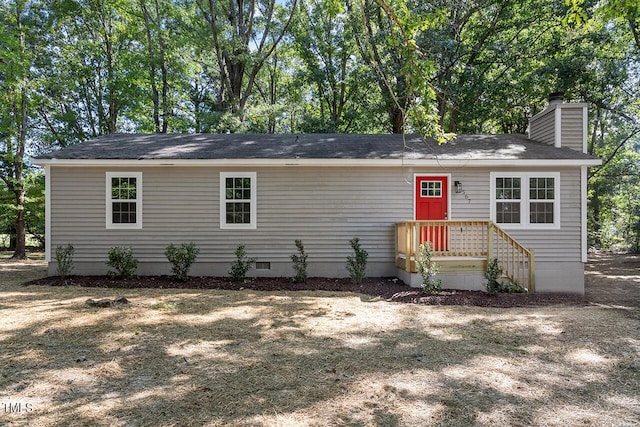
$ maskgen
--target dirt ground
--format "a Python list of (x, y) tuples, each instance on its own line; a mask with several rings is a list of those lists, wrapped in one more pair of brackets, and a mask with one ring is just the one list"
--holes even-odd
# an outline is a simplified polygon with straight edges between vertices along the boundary
[(601, 253), (590, 255), (585, 274), (585, 299), (589, 304), (626, 307), (640, 307), (640, 255), (624, 254)]
[[(14, 262), (0, 259), (0, 426), (470, 426), (631, 426), (640, 425), (640, 268), (638, 256), (599, 254), (592, 259), (586, 272), (586, 296), (582, 302), (515, 307), (489, 307), (398, 303), (380, 295), (332, 290), (269, 291), (208, 289), (118, 288), (64, 286), (23, 286), (25, 282), (45, 276), (43, 261)], [(87, 299), (113, 298), (124, 295), (130, 303), (101, 308), (86, 305)]]

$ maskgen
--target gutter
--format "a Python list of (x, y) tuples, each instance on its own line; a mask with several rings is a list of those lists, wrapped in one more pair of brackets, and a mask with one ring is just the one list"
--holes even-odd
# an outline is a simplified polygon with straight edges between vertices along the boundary
[(126, 167), (149, 166), (160, 167), (164, 166), (221, 167), (255, 166), (268, 167), (298, 166), (315, 167), (522, 167), (565, 167), (598, 166), (602, 164), (602, 159), (593, 157), (582, 159), (479, 159), (475, 158), (455, 159), (156, 159), (34, 159), (33, 163), (40, 166), (91, 167)]

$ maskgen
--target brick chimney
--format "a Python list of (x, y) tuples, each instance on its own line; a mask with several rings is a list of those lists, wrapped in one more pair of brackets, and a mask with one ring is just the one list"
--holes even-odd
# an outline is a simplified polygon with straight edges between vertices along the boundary
[(545, 109), (532, 117), (529, 121), (529, 138), (536, 141), (550, 145), (569, 148), (586, 153), (587, 147), (587, 103), (564, 103), (564, 94), (561, 92), (555, 92), (548, 95), (548, 104)]

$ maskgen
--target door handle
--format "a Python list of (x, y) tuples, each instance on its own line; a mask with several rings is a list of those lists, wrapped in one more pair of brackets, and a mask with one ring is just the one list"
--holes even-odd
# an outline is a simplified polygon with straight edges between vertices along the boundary
[(445, 212), (444, 219), (447, 220), (448, 220), (448, 212)]

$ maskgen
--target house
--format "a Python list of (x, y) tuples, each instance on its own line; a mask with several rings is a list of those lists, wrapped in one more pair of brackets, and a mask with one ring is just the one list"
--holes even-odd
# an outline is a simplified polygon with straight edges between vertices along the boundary
[(111, 134), (38, 157), (34, 162), (46, 169), (46, 225), (48, 273), (56, 275), (55, 248), (71, 243), (75, 247), (74, 274), (105, 274), (108, 249), (113, 246), (131, 246), (139, 264), (139, 275), (169, 274), (170, 268), (163, 251), (168, 244), (194, 241), (201, 250), (191, 275), (226, 276), (238, 244), (245, 244), (249, 255), (257, 259), (255, 276), (291, 276), (295, 239), (301, 239), (309, 256), (309, 276), (348, 277), (344, 259), (352, 252), (348, 240), (357, 236), (369, 254), (367, 276), (398, 276), (407, 283), (418, 284), (415, 263), (416, 246), (422, 241), (430, 240), (440, 263), (444, 287), (482, 289), (487, 260), (497, 258), (508, 276), (533, 291), (583, 293), (586, 241), (587, 168), (602, 163), (586, 153), (587, 105), (554, 101), (530, 120), (530, 135), (459, 135), (452, 141), (441, 145), (417, 135), (283, 134)]

